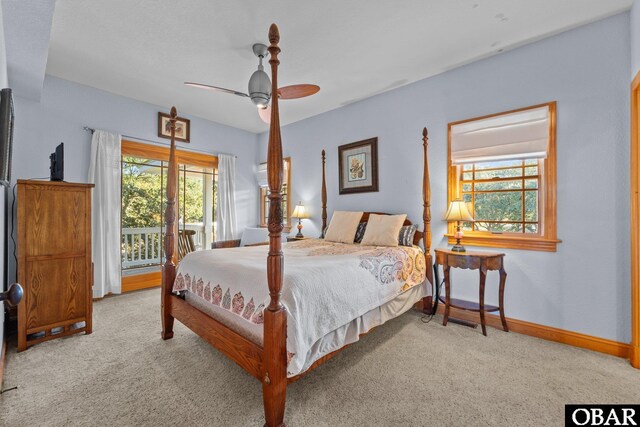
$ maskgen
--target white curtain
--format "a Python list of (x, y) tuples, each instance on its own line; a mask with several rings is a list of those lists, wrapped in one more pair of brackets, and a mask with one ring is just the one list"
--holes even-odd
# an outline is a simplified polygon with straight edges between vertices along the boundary
[(221, 241), (234, 239), (236, 234), (236, 211), (235, 188), (235, 156), (224, 154), (218, 154), (218, 204), (217, 221), (216, 240)]
[(92, 197), (92, 245), (94, 268), (94, 275), (93, 298), (100, 298), (110, 293), (117, 294), (121, 292), (121, 251), (120, 247), (121, 209), (121, 136), (103, 131), (97, 130), (93, 133), (91, 148), (91, 157), (88, 178), (89, 182), (95, 184)]

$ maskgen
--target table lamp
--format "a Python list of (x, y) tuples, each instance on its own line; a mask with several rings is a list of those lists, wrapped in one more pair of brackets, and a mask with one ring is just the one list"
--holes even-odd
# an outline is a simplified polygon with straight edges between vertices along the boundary
[(298, 220), (298, 226), (297, 224), (298, 231), (297, 235), (294, 237), (299, 238), (304, 238), (303, 234), (301, 233), (302, 227), (301, 220), (304, 219), (308, 219), (309, 217), (308, 213), (302, 202), (299, 202), (299, 204), (295, 206), (294, 213), (293, 211), (292, 218), (297, 218)]
[(467, 207), (466, 203), (462, 199), (452, 201), (445, 216), (445, 220), (449, 222), (456, 221), (456, 233), (453, 235), (456, 239), (456, 243), (451, 250), (457, 252), (465, 252), (466, 250), (461, 242), (463, 235), (461, 228), (461, 221), (472, 221), (474, 220)]

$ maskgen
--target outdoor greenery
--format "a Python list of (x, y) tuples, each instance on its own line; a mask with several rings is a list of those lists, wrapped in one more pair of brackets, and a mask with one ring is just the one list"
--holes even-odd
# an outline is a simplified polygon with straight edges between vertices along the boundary
[(463, 199), (468, 203), (475, 220), (474, 224), (465, 223), (464, 228), (469, 229), (473, 227), (477, 231), (538, 233), (538, 193), (539, 181), (538, 172), (539, 168), (537, 160), (511, 160), (463, 165), (462, 182)]
[[(133, 157), (124, 157), (122, 163), (122, 228), (151, 227), (160, 227), (164, 216), (167, 173), (166, 162), (141, 159)], [(203, 223), (204, 201), (204, 173), (186, 171), (186, 183), (184, 165), (180, 170), (180, 188), (179, 195), (180, 223)]]

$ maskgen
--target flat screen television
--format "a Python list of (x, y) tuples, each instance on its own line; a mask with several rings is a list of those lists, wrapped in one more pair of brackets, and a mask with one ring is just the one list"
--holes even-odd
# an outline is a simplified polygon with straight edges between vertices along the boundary
[(64, 144), (60, 143), (56, 148), (55, 152), (50, 155), (51, 165), (50, 167), (51, 181), (64, 181)]
[(11, 89), (6, 88), (0, 91), (0, 184), (5, 185), (9, 185), (10, 180), (14, 122), (14, 109)]

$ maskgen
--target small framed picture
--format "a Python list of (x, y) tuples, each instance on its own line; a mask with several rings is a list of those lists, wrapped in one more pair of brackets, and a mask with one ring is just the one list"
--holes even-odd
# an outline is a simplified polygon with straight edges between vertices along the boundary
[[(190, 120), (181, 117), (177, 117), (176, 122), (175, 140), (189, 143), (190, 140)], [(170, 115), (165, 113), (159, 112), (158, 115), (158, 137), (169, 139), (171, 138), (170, 125)]]
[(344, 145), (338, 147), (339, 161), (339, 194), (346, 194), (378, 191), (378, 170), (377, 147), (377, 137)]

